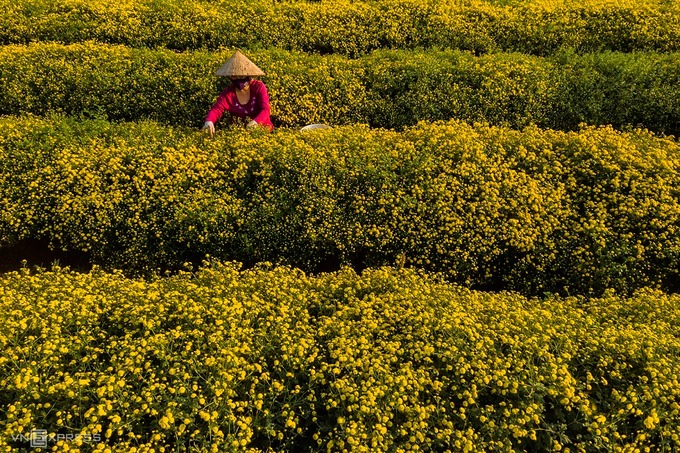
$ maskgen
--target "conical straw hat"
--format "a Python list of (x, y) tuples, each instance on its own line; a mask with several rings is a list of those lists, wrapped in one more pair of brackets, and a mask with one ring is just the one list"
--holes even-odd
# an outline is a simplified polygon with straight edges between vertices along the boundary
[(240, 51), (236, 51), (232, 57), (217, 70), (216, 75), (221, 76), (233, 76), (237, 77), (262, 76), (266, 74), (244, 55)]

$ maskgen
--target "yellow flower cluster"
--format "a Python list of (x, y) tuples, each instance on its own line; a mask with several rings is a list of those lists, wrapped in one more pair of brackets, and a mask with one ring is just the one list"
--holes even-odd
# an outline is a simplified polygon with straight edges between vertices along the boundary
[(265, 266), (242, 272), (236, 265), (213, 263), (197, 272), (149, 281), (127, 279), (118, 273), (76, 274), (57, 268), (49, 272), (17, 272), (0, 276), (0, 388), (0, 452), (26, 448), (30, 430), (46, 429), (51, 451), (167, 452), (172, 451), (319, 451), (346, 452), (416, 451), (674, 451), (680, 448), (680, 364), (677, 360), (680, 297), (647, 290), (625, 299), (609, 293), (598, 299), (568, 298), (529, 299), (512, 293), (483, 293), (464, 290), (411, 270), (373, 269), (358, 275), (350, 270), (311, 277), (291, 268)]
[[(519, 128), (533, 124), (551, 129), (574, 130), (583, 122), (596, 125), (610, 124), (617, 128), (644, 127), (659, 133), (680, 134), (680, 105), (674, 100), (680, 97), (678, 78), (680, 54), (632, 53), (608, 53), (580, 55), (564, 51), (546, 58), (510, 53), (476, 56), (458, 51), (402, 51), (382, 50), (357, 59), (334, 55), (318, 56), (271, 49), (250, 52), (249, 57), (268, 72), (264, 80), (270, 92), (272, 118), (276, 126), (297, 128), (311, 123), (338, 125), (367, 123), (374, 127), (401, 129), (421, 121), (457, 119), (470, 122), (479, 121)], [(89, 42), (70, 45), (43, 43), (3, 46), (0, 50), (0, 114), (7, 114), (60, 112), (75, 116), (104, 117), (114, 120), (135, 120), (150, 119), (169, 124), (199, 127), (225, 82), (213, 73), (230, 55), (232, 50), (213, 53), (202, 51), (178, 53), (165, 49), (135, 49)]]
[(49, 239), (54, 247), (89, 252), (96, 263), (133, 272), (183, 268), (185, 262), (198, 264), (207, 255), (251, 264), (279, 260), (309, 271), (337, 268), (342, 263), (358, 269), (402, 261), (406, 265), (445, 273), (449, 279), (476, 288), (507, 288), (538, 295), (548, 292), (600, 295), (607, 288), (628, 292), (648, 285), (677, 290), (680, 234), (680, 146), (676, 140), (658, 138), (645, 131), (622, 133), (609, 128), (587, 128), (571, 133), (527, 128), (522, 131), (456, 122), (422, 124), (400, 132), (345, 126), (312, 133), (282, 130), (269, 134), (237, 130), (221, 131), (211, 141), (197, 131), (166, 127), (151, 123), (112, 123), (59, 118), (7, 117), (0, 120), (0, 233), (4, 246), (21, 239)]
[(230, 47), (266, 48), (273, 47), (317, 53), (340, 53), (350, 56), (365, 54), (380, 48), (454, 48), (479, 52), (514, 51), (542, 55), (550, 54), (560, 47), (570, 47), (587, 52), (607, 50), (628, 51), (639, 50), (680, 51), (679, 8), (677, 2), (662, 0), (639, 0), (622, 2), (618, 0), (542, 0), (520, 1), (470, 0), (397, 0), (363, 1), (336, 0), (319, 2), (297, 1), (275, 2), (255, 0), (248, 3), (248, 16), (242, 14), (241, 4), (232, 0), (213, 1), (208, 8), (203, 0), (121, 0), (62, 0), (57, 3), (49, 0), (0, 0), (0, 42), (22, 44), (38, 41), (80, 42), (90, 40), (139, 47), (164, 47), (182, 50)]

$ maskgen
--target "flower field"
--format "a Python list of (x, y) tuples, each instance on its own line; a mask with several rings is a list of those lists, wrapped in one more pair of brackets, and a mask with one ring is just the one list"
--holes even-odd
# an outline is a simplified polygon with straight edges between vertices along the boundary
[(47, 120), (26, 116), (0, 120), (0, 190), (0, 238), (5, 244), (27, 239), (46, 239), (56, 247), (91, 253), (94, 262), (140, 275), (168, 269), (181, 269), (185, 261), (199, 265), (205, 256), (254, 264), (259, 261), (285, 262), (312, 273), (346, 264), (358, 268), (394, 264), (402, 254), (406, 265), (446, 274), (450, 281), (482, 289), (513, 289), (527, 295), (541, 295), (545, 292), (598, 295), (610, 288), (627, 294), (646, 285), (676, 291), (680, 280), (680, 147), (676, 141), (658, 138), (647, 132), (620, 133), (610, 128), (585, 128), (575, 133), (528, 128), (521, 131), (457, 122), (421, 124), (400, 132), (345, 126), (322, 133), (302, 134), (295, 130), (281, 130), (274, 134), (244, 134), (236, 129), (209, 141), (192, 129), (163, 126), (156, 123), (117, 124), (55, 117)]
[[(531, 125), (560, 130), (575, 130), (582, 121), (592, 125), (612, 125), (618, 128), (644, 127), (654, 132), (679, 135), (680, 128), (680, 52), (665, 53), (643, 52), (632, 53), (610, 52), (579, 54), (566, 50), (544, 57), (514, 53), (499, 53), (477, 56), (458, 50), (427, 51), (383, 50), (353, 59), (340, 55), (322, 56), (275, 49), (252, 51), (250, 56), (268, 69), (266, 82), (272, 98), (272, 119), (277, 126), (299, 128), (310, 123), (347, 124), (364, 123), (376, 128), (402, 128), (424, 121), (456, 119), (519, 128)], [(0, 114), (31, 113), (37, 115), (54, 112), (119, 121), (155, 120), (168, 125), (201, 126), (206, 111), (225, 83), (212, 74), (229, 55), (229, 51), (211, 52), (201, 50), (178, 53), (170, 50), (137, 48), (89, 42), (69, 45), (50, 43), (5, 46), (0, 51)]]
[(241, 3), (234, 0), (89, 0), (24, 0), (20, 2), (0, 0), (1, 9), (6, 12), (0, 20), (0, 42), (4, 44), (25, 44), (38, 41), (81, 42), (89, 40), (132, 47), (163, 47), (177, 50), (210, 49), (237, 47), (250, 49), (275, 47), (306, 52), (355, 56), (386, 48), (454, 48), (481, 53), (512, 51), (545, 56), (562, 47), (569, 47), (581, 52), (618, 51), (643, 51), (680, 52), (680, 4), (667, 0), (386, 0), (352, 2), (347, 0), (274, 2), (255, 0), (249, 2), (249, 15), (242, 14)]
[[(669, 0), (301, 0), (236, 2), (232, 0), (0, 0), (0, 451), (159, 452), (680, 452), (680, 124), (680, 5)], [(238, 48), (265, 70), (275, 131), (243, 130), (218, 123), (214, 139), (198, 130), (225, 81), (213, 73)], [(63, 258), (75, 256), (88, 264), (79, 270), (33, 257), (25, 244), (42, 244)], [(326, 123), (330, 129), (302, 133), (299, 128), (309, 123)], [(26, 252), (24, 265), (11, 263)]]
[[(102, 435), (101, 450), (122, 451), (510, 451), (573, 450), (672, 451), (680, 447), (680, 363), (678, 359), (679, 298), (645, 290), (630, 297), (528, 299), (517, 294), (472, 292), (404, 270), (374, 269), (358, 275), (349, 269), (312, 278), (289, 268), (262, 268), (241, 272), (233, 265), (214, 265), (198, 272), (150, 281), (134, 280), (99, 271), (79, 275), (60, 270), (30, 275), (26, 271), (2, 278), (2, 308), (7, 315), (0, 325), (3, 421), (0, 431), (6, 437), (34, 426), (46, 426), (57, 432), (74, 429)], [(21, 446), (5, 442), (8, 451)]]

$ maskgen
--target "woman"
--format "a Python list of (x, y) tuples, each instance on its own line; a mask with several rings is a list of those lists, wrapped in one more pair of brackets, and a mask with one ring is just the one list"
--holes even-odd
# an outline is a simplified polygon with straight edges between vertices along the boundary
[(274, 129), (270, 116), (270, 109), (268, 92), (264, 83), (253, 78), (266, 74), (240, 52), (236, 52), (217, 72), (217, 76), (228, 76), (231, 80), (231, 84), (221, 92), (213, 106), (206, 117), (203, 129), (209, 131), (212, 138), (215, 131), (215, 124), (222, 116), (225, 111), (229, 112), (232, 122), (243, 124), (249, 128), (260, 126), (266, 128), (270, 131)]

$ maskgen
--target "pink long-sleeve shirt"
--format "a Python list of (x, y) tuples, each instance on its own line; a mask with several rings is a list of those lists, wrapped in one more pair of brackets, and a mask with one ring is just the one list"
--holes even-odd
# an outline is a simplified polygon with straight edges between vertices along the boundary
[(270, 116), (270, 106), (268, 92), (264, 83), (258, 80), (250, 80), (250, 98), (247, 104), (241, 104), (238, 100), (234, 86), (230, 85), (221, 92), (213, 106), (207, 115), (205, 121), (210, 121), (214, 124), (220, 119), (225, 111), (228, 111), (234, 121), (238, 118), (243, 119), (247, 117), (253, 120), (259, 124), (273, 130), (273, 126)]

